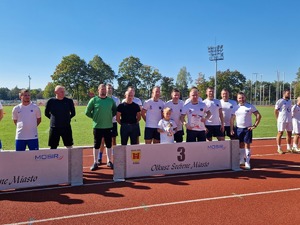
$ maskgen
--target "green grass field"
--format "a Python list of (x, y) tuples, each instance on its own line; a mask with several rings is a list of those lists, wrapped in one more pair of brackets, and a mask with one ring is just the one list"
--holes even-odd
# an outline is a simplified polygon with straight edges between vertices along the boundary
[[(92, 146), (93, 144), (92, 122), (90, 118), (86, 117), (84, 113), (85, 106), (76, 106), (76, 116), (72, 120), (72, 126), (74, 142), (74, 146)], [(2, 140), (3, 150), (11, 150), (15, 149), (14, 145), (15, 141), (15, 126), (12, 120), (11, 112), (13, 107), (11, 106), (4, 106), (4, 117), (0, 123), (0, 139)], [(262, 115), (262, 120), (260, 124), (254, 131), (254, 138), (263, 137), (275, 137), (277, 133), (276, 122), (274, 114), (274, 107), (269, 107), (258, 107), (258, 109)], [(49, 119), (42, 115), (42, 121), (38, 128), (39, 136), (39, 142), (40, 148), (48, 148), (49, 123)], [(144, 134), (144, 121), (140, 122), (141, 131), (141, 135), (140, 140), (142, 144), (144, 142), (143, 138)], [(117, 144), (120, 144), (120, 135), (117, 138)], [(44, 107), (41, 107), (42, 114), (44, 114)], [(62, 142), (60, 140), (61, 147), (63, 147)]]

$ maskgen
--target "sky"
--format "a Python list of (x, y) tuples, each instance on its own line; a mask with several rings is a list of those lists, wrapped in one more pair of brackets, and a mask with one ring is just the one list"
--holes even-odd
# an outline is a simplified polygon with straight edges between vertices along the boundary
[(15, 88), (28, 88), (30, 75), (30, 89), (43, 88), (52, 81), (51, 76), (64, 56), (76, 54), (88, 63), (95, 55), (99, 55), (117, 74), (119, 65), (124, 59), (130, 56), (138, 57), (143, 64), (153, 66), (164, 76), (176, 78), (181, 68), (186, 67), (194, 81), (200, 72), (204, 74), (206, 79), (215, 75), (216, 68), (214, 61), (209, 61), (208, 46), (223, 45), (224, 60), (218, 61), (218, 70), (223, 71), (228, 69), (232, 71), (237, 70), (243, 74), (247, 79), (271, 82), (278, 80), (288, 82), (294, 81), (300, 65), (300, 31), (299, 27), (300, 15), (299, 11), (300, 1), (293, 0), (150, 0), (0, 0), (0, 87)]

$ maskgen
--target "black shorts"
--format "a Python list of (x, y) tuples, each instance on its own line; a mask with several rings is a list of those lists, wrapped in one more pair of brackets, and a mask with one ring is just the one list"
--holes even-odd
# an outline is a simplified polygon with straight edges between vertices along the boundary
[(56, 149), (59, 145), (60, 137), (62, 137), (62, 139), (65, 147), (66, 146), (71, 146), (73, 145), (73, 141), (71, 125), (67, 127), (50, 127), (48, 144), (51, 148), (52, 149)]
[(208, 131), (206, 134), (207, 139), (208, 138), (217, 137), (224, 137), (224, 133), (222, 133), (221, 129), (221, 125), (213, 125), (211, 126), (210, 125), (206, 126), (206, 127)]
[(200, 131), (188, 130), (187, 128), (187, 135), (186, 142), (205, 142), (206, 140), (206, 136), (205, 131)]
[(144, 139), (146, 140), (150, 140), (154, 139), (156, 140), (160, 140), (160, 134), (157, 130), (157, 128), (153, 128), (145, 127)]
[(117, 137), (118, 135), (118, 131), (117, 122), (114, 122), (113, 125), (112, 133), (112, 137)]
[(230, 130), (230, 126), (224, 126), (224, 136), (227, 136), (231, 138), (232, 139), (237, 139), (236, 133), (233, 134), (235, 135), (231, 135)]
[(184, 141), (183, 140), (184, 131), (182, 130), (178, 131), (174, 134), (174, 141), (176, 141), (176, 143), (180, 143)]
[(99, 149), (100, 147), (102, 138), (104, 138), (104, 141), (107, 148), (111, 148), (112, 146), (112, 128), (102, 129), (95, 128), (93, 129), (94, 141), (94, 147), (95, 149)]

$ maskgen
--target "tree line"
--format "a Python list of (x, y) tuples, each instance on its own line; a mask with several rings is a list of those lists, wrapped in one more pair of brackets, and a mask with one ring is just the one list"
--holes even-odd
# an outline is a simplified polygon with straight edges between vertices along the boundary
[[(161, 95), (164, 101), (170, 99), (171, 89), (176, 88), (181, 91), (181, 95), (184, 99), (188, 97), (189, 88), (196, 86), (200, 91), (200, 96), (206, 99), (205, 91), (208, 86), (214, 87), (215, 74), (207, 77), (203, 73), (199, 72), (197, 78), (193, 81), (190, 74), (185, 66), (181, 68), (177, 75), (163, 76), (158, 69), (150, 65), (143, 64), (138, 57), (130, 56), (125, 59), (120, 63), (117, 74), (99, 55), (95, 55), (88, 63), (75, 54), (71, 54), (63, 57), (61, 61), (56, 67), (51, 77), (52, 81), (48, 83), (44, 89), (32, 89), (31, 92), (32, 99), (46, 99), (54, 96), (54, 89), (57, 84), (65, 86), (67, 92), (70, 97), (78, 100), (78, 102), (86, 102), (93, 96), (98, 94), (97, 90), (99, 83), (112, 83), (116, 80), (118, 84), (113, 94), (122, 98), (128, 86), (133, 86), (136, 91), (136, 96), (144, 100), (150, 98), (152, 88), (157, 85), (161, 87)], [(300, 91), (300, 67), (297, 73), (296, 81), (291, 84), (280, 81), (268, 82), (247, 80), (245, 76), (239, 71), (231, 71), (228, 69), (225, 71), (217, 71), (217, 94), (216, 98), (221, 98), (220, 93), (223, 88), (229, 89), (231, 99), (235, 99), (239, 91), (244, 91), (249, 102), (257, 104), (273, 104), (277, 99), (281, 97), (281, 90), (292, 87), (292, 94), (299, 97)], [(20, 89), (17, 86), (10, 90), (4, 87), (0, 88), (0, 99), (5, 100), (17, 100)], [(176, 81), (172, 78), (176, 76)]]

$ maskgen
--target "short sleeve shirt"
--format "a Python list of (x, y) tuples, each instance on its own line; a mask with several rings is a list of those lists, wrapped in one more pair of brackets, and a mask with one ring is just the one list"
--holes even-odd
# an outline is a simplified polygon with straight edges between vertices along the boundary
[(275, 110), (276, 108), (279, 112), (277, 121), (280, 122), (291, 122), (292, 120), (292, 116), (291, 112), (292, 104), (291, 100), (287, 99), (289, 100), (283, 99), (282, 98), (278, 100), (275, 105)]
[(157, 128), (158, 123), (162, 117), (162, 113), (165, 103), (160, 99), (157, 101), (152, 100), (154, 99), (150, 99), (144, 102), (143, 109), (147, 111), (146, 114), (146, 124), (145, 126), (149, 128)]

